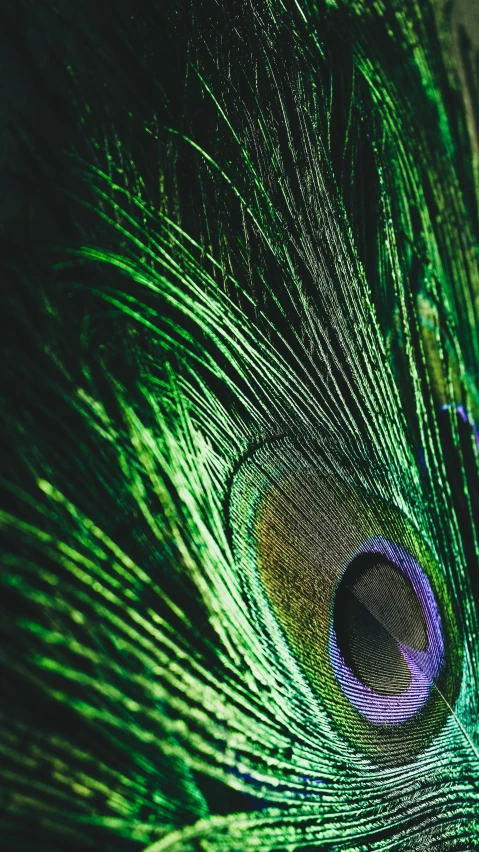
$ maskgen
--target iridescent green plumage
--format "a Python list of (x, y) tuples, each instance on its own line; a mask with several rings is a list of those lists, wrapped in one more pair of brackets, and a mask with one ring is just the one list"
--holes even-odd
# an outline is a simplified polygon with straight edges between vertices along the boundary
[[(150, 850), (473, 849), (478, 839), (477, 539), (474, 518), (478, 469), (473, 422), (479, 422), (477, 390), (477, 161), (445, 21), (428, 3), (264, 3), (195, 4), (190, 8), (120, 3), (109, 35), (99, 6), (65, 10), (67, 59), (47, 66), (64, 128), (57, 148), (37, 145), (39, 132), (20, 121), (23, 161), (11, 181), (33, 210), (27, 253), (15, 249), (24, 225), (21, 217), (6, 228), (10, 243), (5, 434), (4, 586), (7, 684), (2, 737), (6, 835), (14, 848), (144, 848)], [(408, 549), (428, 576), (442, 619), (445, 661), (423, 712), (396, 728), (365, 722), (336, 683), (328, 642), (335, 587), (348, 557), (364, 540), (382, 537)], [(284, 539), (285, 569), (275, 574)], [(33, 169), (25, 152), (40, 150)]]

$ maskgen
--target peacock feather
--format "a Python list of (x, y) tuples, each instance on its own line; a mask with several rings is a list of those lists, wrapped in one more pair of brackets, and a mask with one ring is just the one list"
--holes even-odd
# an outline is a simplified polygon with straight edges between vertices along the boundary
[(301, 850), (473, 850), (479, 848), (478, 613), (479, 371), (479, 156), (473, 52), (464, 33), (456, 40), (448, 9), (426, 0), (206, 0), (31, 3), (19, 0), (2, 8), (4, 103), (2, 274), (4, 315), (2, 529), (2, 834), (8, 849), (215, 852)]

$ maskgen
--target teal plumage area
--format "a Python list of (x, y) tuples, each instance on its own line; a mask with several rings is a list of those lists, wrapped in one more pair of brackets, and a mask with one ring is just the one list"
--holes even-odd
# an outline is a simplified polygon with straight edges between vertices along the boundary
[(2, 13), (12, 85), (7, 110), (2, 268), (4, 317), (2, 528), (2, 835), (8, 849), (219, 852), (295, 850), (473, 850), (479, 847), (478, 617), (479, 395), (478, 147), (471, 53), (453, 38), (448, 11), (423, 0), (203, 2), (85, 2), (50, 7), (21, 2)]

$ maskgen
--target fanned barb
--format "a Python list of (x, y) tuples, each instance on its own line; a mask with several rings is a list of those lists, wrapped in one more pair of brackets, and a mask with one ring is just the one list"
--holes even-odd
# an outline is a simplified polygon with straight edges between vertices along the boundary
[(477, 86), (472, 48), (447, 9), (423, 0), (244, 0), (37, 4), (21, 0), (2, 8), (4, 102), (2, 274), (4, 311), (2, 530), (2, 835), (9, 850), (241, 851), (479, 850), (478, 612), (479, 408), (479, 323)]

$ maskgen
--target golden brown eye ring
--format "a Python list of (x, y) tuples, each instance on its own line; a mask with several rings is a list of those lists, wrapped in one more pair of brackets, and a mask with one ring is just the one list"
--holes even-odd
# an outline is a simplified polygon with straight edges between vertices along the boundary
[(457, 694), (461, 670), (461, 645), (443, 574), (436, 558), (406, 516), (396, 508), (330, 475), (323, 475), (320, 462), (315, 463), (289, 439), (263, 446), (246, 459), (236, 473), (231, 488), (230, 512), (235, 551), (254, 592), (251, 598), (265, 596), (285, 636), (288, 644), (333, 724), (350, 742), (377, 762), (394, 765), (412, 760), (434, 739), (443, 725)]

